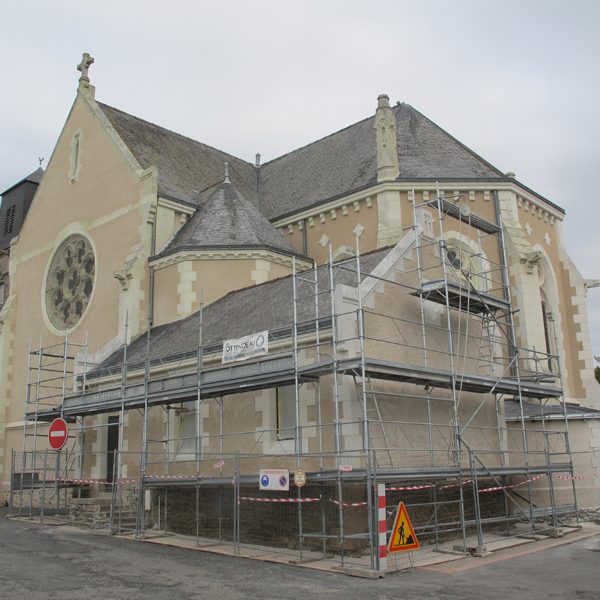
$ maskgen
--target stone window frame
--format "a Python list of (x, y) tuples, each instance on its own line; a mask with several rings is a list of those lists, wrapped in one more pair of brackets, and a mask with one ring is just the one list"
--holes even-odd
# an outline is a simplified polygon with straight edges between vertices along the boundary
[[(47, 262), (43, 277), (43, 284), (41, 287), (41, 305), (44, 321), (49, 330), (56, 335), (63, 336), (71, 333), (77, 329), (84, 320), (93, 301), (94, 295), (97, 288), (98, 268), (98, 256), (96, 248), (92, 238), (76, 224), (72, 224), (67, 229), (62, 236), (59, 237)], [(92, 251), (94, 259), (94, 274), (91, 293), (87, 302), (78, 321), (68, 328), (60, 328), (53, 322), (50, 316), (47, 305), (47, 286), (54, 259), (61, 248), (69, 239), (77, 236), (84, 238), (89, 245)]]
[[(470, 282), (479, 292), (487, 292), (490, 287), (490, 263), (477, 241), (458, 231), (446, 231), (442, 237), (446, 253), (442, 258), (448, 267), (447, 274), (454, 274), (458, 284)], [(454, 256), (458, 264), (456, 264), (451, 256), (448, 255), (454, 251)], [(464, 271), (472, 275), (468, 278)], [(467, 269), (462, 268), (466, 263)]]
[(279, 441), (290, 440), (295, 440), (295, 431), (297, 426), (296, 411), (296, 392), (294, 383), (289, 385), (277, 386), (276, 391), (276, 416), (277, 438)]
[[(168, 437), (168, 441), (170, 461), (175, 462), (188, 462), (195, 461), (196, 457), (196, 426), (197, 400), (192, 400), (187, 402), (181, 402), (176, 406), (172, 406), (173, 418), (169, 418)], [(205, 403), (203, 400), (200, 404), (200, 430), (198, 434), (200, 437), (200, 445), (199, 452), (201, 458), (204, 451), (205, 440), (202, 436), (204, 431), (203, 425), (203, 421), (208, 415), (204, 412), (208, 409), (203, 409)], [(186, 415), (190, 418), (193, 435), (185, 434), (186, 424), (185, 425)]]
[(536, 245), (533, 247), (541, 253), (541, 258), (536, 267), (537, 281), (540, 292), (540, 317), (545, 345), (543, 351), (551, 356), (557, 357), (558, 365), (549, 357), (547, 366), (549, 373), (556, 373), (562, 370), (564, 341), (562, 337), (556, 276), (549, 257), (540, 245)]
[(81, 157), (82, 149), (83, 133), (81, 129), (77, 129), (73, 134), (71, 140), (71, 148), (68, 173), (68, 179), (70, 183), (74, 183), (78, 181), (81, 168)]

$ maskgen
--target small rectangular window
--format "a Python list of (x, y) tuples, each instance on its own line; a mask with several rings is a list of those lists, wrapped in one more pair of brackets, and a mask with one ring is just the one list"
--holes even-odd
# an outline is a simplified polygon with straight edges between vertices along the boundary
[(71, 145), (71, 152), (69, 169), (68, 176), (71, 183), (77, 181), (79, 174), (80, 164), (80, 144), (81, 140), (79, 131), (73, 134)]
[(278, 440), (295, 439), (296, 417), (296, 390), (294, 385), (288, 386), (281, 386), (276, 389), (277, 397), (277, 424)]
[(176, 436), (178, 440), (177, 454), (195, 454), (196, 450), (196, 430), (197, 424), (196, 413), (196, 401), (183, 403), (177, 411), (178, 419)]

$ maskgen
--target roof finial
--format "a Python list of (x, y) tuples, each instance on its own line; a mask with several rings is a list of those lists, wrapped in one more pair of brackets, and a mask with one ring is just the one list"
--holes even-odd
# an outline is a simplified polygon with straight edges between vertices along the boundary
[(81, 63), (77, 65), (77, 69), (82, 73), (79, 79), (79, 87), (89, 88), (90, 80), (88, 74), (89, 67), (94, 63), (94, 58), (90, 56), (90, 54), (86, 52), (83, 55)]
[(229, 173), (229, 169), (228, 162), (225, 162), (224, 165), (224, 183), (230, 183)]
[(378, 108), (389, 108), (390, 106), (389, 100), (389, 96), (386, 94), (380, 94), (377, 99), (378, 103)]
[(38, 157), (39, 165), (40, 168), (42, 168), (43, 164), (44, 160), (45, 162), (45, 157)]

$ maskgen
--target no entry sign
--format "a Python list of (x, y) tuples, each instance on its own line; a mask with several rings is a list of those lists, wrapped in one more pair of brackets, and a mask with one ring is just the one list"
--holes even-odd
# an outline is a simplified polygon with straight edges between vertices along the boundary
[(68, 437), (68, 429), (66, 421), (61, 418), (56, 418), (51, 422), (48, 432), (48, 436), (50, 447), (55, 450), (59, 450), (66, 444)]

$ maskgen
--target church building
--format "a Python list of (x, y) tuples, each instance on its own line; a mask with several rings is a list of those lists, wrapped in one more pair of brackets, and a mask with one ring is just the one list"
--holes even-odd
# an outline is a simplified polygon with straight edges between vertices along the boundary
[[(79, 515), (110, 505), (104, 524), (119, 532), (179, 534), (234, 546), (268, 545), (386, 570), (386, 539), (399, 501), (408, 508), (421, 553), (440, 551), (445, 543), (482, 553), (498, 530), (557, 532), (583, 506), (597, 506), (600, 492), (597, 447), (600, 407), (586, 312), (587, 285), (567, 254), (563, 237), (564, 209), (483, 159), (410, 105), (379, 95), (373, 112), (363, 120), (268, 162), (249, 162), (98, 101), (88, 73), (94, 59), (84, 53), (76, 96), (46, 169), (27, 177), (36, 196), (12, 204), (10, 190), (4, 195), (0, 216), (7, 280), (0, 315), (0, 490), (14, 514)], [(52, 446), (56, 419), (66, 424), (64, 444)]]

